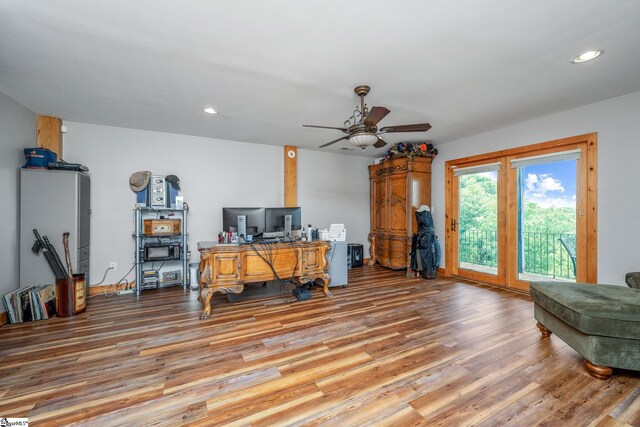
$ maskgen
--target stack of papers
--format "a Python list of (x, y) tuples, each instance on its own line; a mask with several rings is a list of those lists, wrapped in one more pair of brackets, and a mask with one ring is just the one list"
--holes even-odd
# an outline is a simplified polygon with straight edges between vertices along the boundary
[(346, 229), (344, 225), (345, 224), (331, 224), (329, 230), (329, 240), (332, 241), (345, 241), (346, 239)]

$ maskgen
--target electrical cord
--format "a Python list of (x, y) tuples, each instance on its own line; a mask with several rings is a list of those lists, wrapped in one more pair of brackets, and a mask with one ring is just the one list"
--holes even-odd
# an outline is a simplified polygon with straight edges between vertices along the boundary
[(273, 266), (272, 261), (272, 253), (270, 245), (267, 245), (260, 243), (261, 250), (265, 252), (270, 259), (265, 258), (259, 250), (255, 246), (253, 242), (251, 242), (250, 245), (254, 252), (269, 266), (273, 273), (276, 280), (281, 281), (281, 280), (277, 272)]
[[(105, 280), (109, 270), (116, 270), (112, 267), (108, 267), (105, 271), (103, 277), (101, 281), (89, 286), (98, 286), (102, 284)], [(97, 294), (93, 295), (88, 295), (87, 298), (91, 298), (97, 295)]]
[(108, 267), (105, 271), (102, 279), (100, 282), (96, 283), (93, 285), (91, 286), (98, 286), (102, 284), (106, 279), (107, 274), (109, 270), (115, 270), (115, 268), (113, 267)]
[[(292, 284), (296, 287), (295, 282), (294, 284), (295, 273), (298, 267), (302, 252), (303, 251), (296, 251), (296, 263), (292, 272), (291, 278), (284, 280), (279, 276), (273, 265), (274, 258), (278, 255), (279, 247), (275, 246), (276, 251), (274, 255), (273, 250), (273, 246), (270, 244), (266, 244), (260, 243), (260, 252), (255, 246), (252, 241), (250, 245), (254, 252), (269, 266), (273, 273), (276, 280), (279, 284), (282, 291), (288, 294), (292, 293), (293, 289), (287, 289), (286, 284)], [(294, 299), (285, 299), (283, 296), (282, 300), (286, 303), (291, 303), (297, 301)], [(290, 242), (292, 247), (297, 248), (301, 248), (293, 241)], [(263, 256), (261, 252), (265, 252), (266, 256)]]
[[(113, 284), (108, 285), (105, 290), (104, 293), (105, 296), (110, 297), (114, 295), (116, 293), (118, 285), (126, 281), (126, 285), (125, 290), (129, 289), (130, 282), (125, 278), (134, 270), (136, 264), (134, 263), (129, 271), (117, 282)], [(109, 290), (113, 287), (113, 291)]]

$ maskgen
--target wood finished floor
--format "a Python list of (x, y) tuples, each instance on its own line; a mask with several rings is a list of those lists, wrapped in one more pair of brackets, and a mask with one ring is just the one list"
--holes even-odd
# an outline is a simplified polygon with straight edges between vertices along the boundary
[(318, 424), (336, 426), (361, 425), (599, 425), (603, 426), (640, 425), (640, 373), (617, 371), (606, 381), (593, 380), (585, 371), (580, 356), (556, 337), (543, 340), (534, 323), (529, 296), (485, 286), (442, 279), (432, 281), (405, 278), (403, 274), (373, 266), (351, 271), (349, 288), (333, 288), (334, 298), (324, 298), (318, 287), (310, 301), (287, 303), (278, 297), (232, 304), (222, 297), (215, 297), (211, 320), (200, 321), (197, 293), (174, 288), (146, 292), (142, 296), (92, 297), (85, 314), (72, 318), (0, 327), (0, 416), (28, 417), (32, 425), (218, 425), (222, 424), (259, 425)]

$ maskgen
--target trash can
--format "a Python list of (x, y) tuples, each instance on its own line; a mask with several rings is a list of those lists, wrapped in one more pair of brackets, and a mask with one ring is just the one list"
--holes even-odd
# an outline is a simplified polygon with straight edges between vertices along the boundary
[(200, 275), (199, 268), (199, 263), (190, 263), (189, 266), (189, 281), (190, 287), (193, 291), (194, 290), (199, 288)]
[(348, 246), (348, 258), (350, 261), (351, 268), (363, 267), (363, 245), (359, 244), (350, 243)]

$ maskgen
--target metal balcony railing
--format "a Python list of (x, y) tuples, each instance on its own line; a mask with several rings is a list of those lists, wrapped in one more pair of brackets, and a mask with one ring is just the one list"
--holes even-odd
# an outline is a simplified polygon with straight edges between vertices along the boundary
[[(519, 247), (520, 253), (519, 272), (555, 278), (575, 280), (575, 274), (571, 257), (560, 241), (561, 238), (570, 239), (575, 239), (575, 234), (567, 233), (522, 232)], [(469, 229), (471, 230), (461, 230), (459, 234), (459, 262), (494, 268), (497, 267), (497, 230)]]

